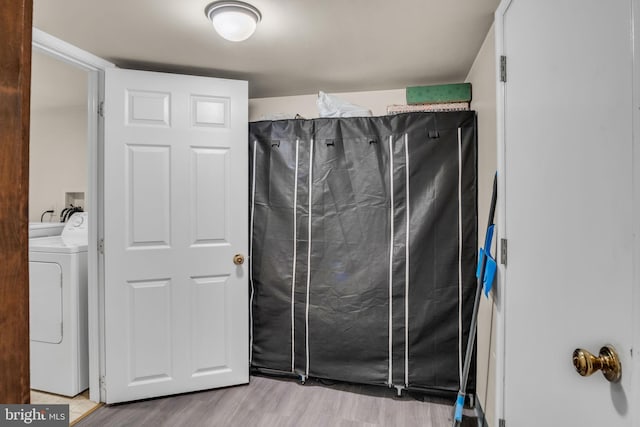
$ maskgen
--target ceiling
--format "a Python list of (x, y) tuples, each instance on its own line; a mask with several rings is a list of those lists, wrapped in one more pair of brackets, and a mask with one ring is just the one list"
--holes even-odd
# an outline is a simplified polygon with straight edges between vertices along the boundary
[(492, 22), (499, 0), (249, 0), (264, 15), (256, 32), (248, 41), (237, 43), (226, 41), (217, 35), (203, 13), (208, 0), (117, 0), (107, 1), (85, 0), (34, 0), (34, 26), (122, 67), (249, 80), (250, 98), (307, 94), (319, 91), (336, 92), (393, 89), (414, 85), (456, 82), (464, 80)]

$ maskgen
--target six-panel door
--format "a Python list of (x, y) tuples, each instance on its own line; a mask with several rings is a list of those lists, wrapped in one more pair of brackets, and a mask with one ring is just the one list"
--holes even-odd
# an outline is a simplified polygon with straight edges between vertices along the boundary
[(104, 171), (105, 331), (106, 356), (105, 375), (106, 401), (111, 403), (232, 385), (248, 382), (248, 273), (246, 265), (234, 265), (234, 254), (247, 254), (248, 179), (247, 162), (247, 82), (116, 69), (109, 69), (106, 74)]

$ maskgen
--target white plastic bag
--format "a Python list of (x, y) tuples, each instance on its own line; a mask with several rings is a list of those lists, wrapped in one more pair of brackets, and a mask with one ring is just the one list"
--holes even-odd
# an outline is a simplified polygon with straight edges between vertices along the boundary
[(333, 95), (330, 95), (320, 91), (317, 100), (317, 105), (320, 117), (355, 117), (372, 116), (371, 111), (361, 106), (350, 103)]

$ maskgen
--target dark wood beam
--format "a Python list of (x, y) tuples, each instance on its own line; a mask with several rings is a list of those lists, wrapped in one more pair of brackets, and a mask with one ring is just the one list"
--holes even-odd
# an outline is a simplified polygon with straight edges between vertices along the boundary
[(30, 403), (29, 349), (29, 288), (28, 265), (28, 191), (30, 99), (32, 12), (32, 0), (0, 0), (0, 220), (0, 403)]

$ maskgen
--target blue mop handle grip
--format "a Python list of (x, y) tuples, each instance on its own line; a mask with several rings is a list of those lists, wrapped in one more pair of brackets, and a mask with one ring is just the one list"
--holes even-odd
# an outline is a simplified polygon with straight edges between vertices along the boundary
[(460, 393), (459, 392), (456, 402), (454, 417), (455, 422), (461, 422), (462, 420), (462, 413), (464, 405), (465, 399), (465, 395)]

